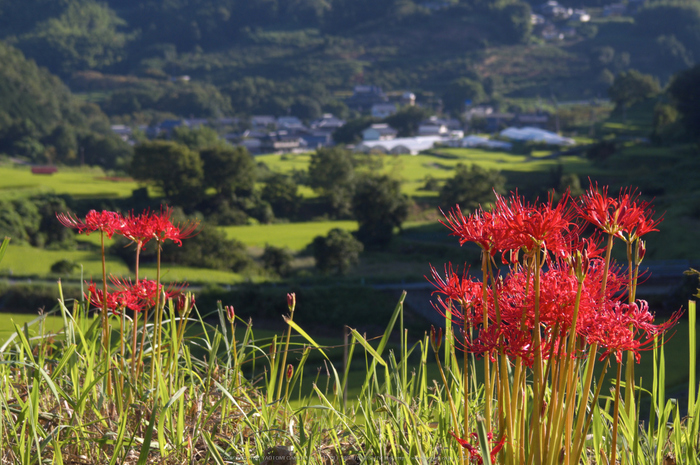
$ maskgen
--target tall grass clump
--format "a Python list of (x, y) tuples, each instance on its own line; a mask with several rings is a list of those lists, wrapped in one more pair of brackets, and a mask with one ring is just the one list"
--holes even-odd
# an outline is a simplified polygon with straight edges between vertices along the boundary
[[(222, 304), (202, 315), (183, 284), (163, 284), (139, 275), (138, 256), (145, 246), (160, 248), (165, 240), (182, 241), (195, 233), (196, 224), (173, 225), (169, 210), (124, 216), (111, 212), (91, 212), (84, 220), (65, 214), (60, 221), (83, 232), (124, 235), (133, 242), (138, 264), (134, 280), (103, 276), (103, 283), (87, 283), (82, 300), (66, 301), (60, 292), (56, 311), (64, 320), (63, 332), (48, 334), (43, 313), (31, 324), (38, 335), (31, 337), (29, 326), (21, 327), (0, 347), (0, 464), (266, 464), (452, 463), (473, 464), (662, 464), (698, 462), (700, 395), (695, 388), (695, 306), (689, 307), (691, 349), (688, 417), (665, 391), (664, 333), (680, 315), (656, 326), (646, 304), (634, 298), (644, 246), (640, 238), (658, 226), (648, 206), (629, 190), (614, 199), (592, 189), (576, 204), (566, 196), (560, 202), (529, 205), (517, 196), (499, 197), (493, 209), (464, 216), (458, 208), (447, 214), (445, 223), (462, 242), (475, 241), (482, 247), (481, 281), (446, 266), (444, 275), (432, 270), (439, 308), (446, 325), (416, 339), (404, 328), (403, 295), (393, 312), (384, 333), (375, 339), (348, 327), (343, 364), (338, 361), (332, 347), (322, 346), (293, 320), (300, 311), (294, 294), (287, 295), (286, 331), (277, 337), (257, 338), (251, 321), (242, 321), (233, 307)], [(640, 388), (630, 367), (646, 348), (653, 352), (654, 381), (651, 393)], [(627, 246), (629, 265), (620, 267), (611, 259), (612, 244), (621, 241)], [(643, 400), (651, 404), (649, 418), (640, 419), (638, 404)], [(603, 386), (606, 371), (615, 372), (610, 393)], [(600, 228), (604, 237), (590, 236), (591, 224)]]

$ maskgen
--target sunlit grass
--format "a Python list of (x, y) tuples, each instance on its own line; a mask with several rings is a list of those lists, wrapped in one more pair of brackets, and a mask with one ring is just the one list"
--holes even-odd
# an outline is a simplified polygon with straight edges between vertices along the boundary
[(15, 196), (27, 193), (52, 192), (59, 194), (66, 194), (77, 197), (125, 198), (131, 196), (132, 192), (140, 186), (134, 180), (110, 180), (102, 170), (97, 168), (73, 169), (62, 167), (55, 173), (51, 175), (40, 175), (32, 174), (28, 166), (0, 166), (0, 196)]
[[(378, 155), (383, 165), (382, 171), (403, 180), (402, 191), (412, 197), (427, 197), (436, 196), (436, 193), (422, 190), (427, 177), (442, 180), (454, 177), (454, 169), (459, 164), (475, 164), (483, 168), (520, 173), (546, 173), (561, 165), (565, 172), (586, 175), (594, 174), (597, 170), (584, 158), (573, 156), (563, 156), (549, 159), (550, 151), (535, 151), (531, 156), (472, 148), (439, 148), (427, 153), (422, 153), (414, 156), (408, 155)], [(256, 160), (264, 161), (272, 171), (287, 173), (307, 170), (311, 154), (295, 154), (293, 155), (265, 155), (256, 157)], [(305, 198), (316, 195), (307, 188), (299, 190)]]
[[(248, 280), (246, 277), (240, 274), (228, 271), (189, 267), (165, 264), (161, 267), (161, 276), (163, 280), (171, 282), (205, 283), (234, 284)], [(140, 272), (143, 277), (155, 279), (156, 273), (156, 265), (148, 265), (142, 267)], [(253, 281), (261, 281), (263, 278), (258, 278)]]
[(304, 249), (316, 236), (325, 235), (332, 229), (337, 228), (353, 231), (357, 229), (357, 221), (326, 221), (324, 222), (308, 222), (242, 226), (229, 226), (220, 228), (226, 233), (228, 238), (239, 240), (248, 246), (257, 247), (263, 247), (267, 244), (278, 247), (285, 247), (296, 251)]
[[(61, 260), (68, 260), (83, 265), (85, 279), (102, 277), (101, 256), (100, 251), (82, 251), (48, 250), (32, 247), (28, 245), (20, 245), (14, 244), (9, 247), (0, 267), (0, 273), (22, 276), (42, 276), (50, 274), (50, 269), (53, 264)], [(121, 260), (111, 257), (107, 257), (107, 274), (123, 275), (129, 272), (128, 268)], [(80, 276), (78, 271), (75, 276)]]

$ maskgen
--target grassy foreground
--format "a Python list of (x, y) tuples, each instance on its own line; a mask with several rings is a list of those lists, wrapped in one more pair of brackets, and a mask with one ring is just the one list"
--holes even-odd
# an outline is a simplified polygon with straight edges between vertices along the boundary
[[(268, 461), (272, 456), (294, 456), (302, 463), (461, 463), (463, 450), (449, 433), (453, 430), (449, 401), (461, 402), (465, 392), (453, 345), (448, 344), (438, 353), (448, 375), (449, 390), (426, 369), (433, 354), (427, 337), (411, 345), (404, 337), (402, 297), (381, 339), (371, 343), (351, 329), (347, 367), (355, 361), (365, 365), (363, 378), (350, 380), (354, 373), (326, 361), (324, 373), (308, 373), (307, 360), (327, 357), (327, 350), (289, 319), (290, 329), (306, 343), (289, 346), (292, 355), (285, 357), (285, 336), (257, 337), (248, 323), (235, 319), (237, 337), (232, 337), (229, 309), (221, 307), (214, 320), (203, 320), (196, 312), (186, 321), (179, 318), (171, 305), (170, 319), (164, 320), (164, 346), (180, 348), (168, 362), (149, 379), (148, 364), (144, 366), (141, 383), (133, 384), (119, 366), (111, 366), (115, 389), (110, 396), (106, 391), (107, 371), (97, 356), (101, 347), (99, 319), (85, 314), (78, 303), (61, 302), (59, 312), (64, 324), (60, 333), (49, 332), (44, 315), (32, 323), (39, 335), (29, 338), (20, 326), (0, 348), (0, 376), (3, 380), (0, 396), (0, 463), (98, 463), (111, 464), (188, 463), (285, 463)], [(690, 405), (689, 417), (684, 418), (675, 399), (666, 399), (664, 391), (664, 347), (657, 347), (652, 354), (655, 378), (653, 393), (639, 391), (639, 397), (652, 400), (651, 426), (635, 428), (632, 420), (623, 428), (625, 463), (696, 463), (699, 398), (695, 398), (695, 312), (691, 305), (689, 335), (691, 358), (689, 387)], [(587, 463), (604, 463), (610, 451), (611, 398), (603, 394), (587, 445)], [(483, 405), (483, 390), (475, 383), (467, 389), (469, 406), (477, 412)], [(346, 401), (342, 395), (348, 383), (360, 385)], [(175, 341), (177, 329), (187, 324), (182, 341)], [(118, 353), (118, 342), (113, 340), (112, 353)], [(679, 457), (677, 462), (664, 461), (671, 457)], [(476, 420), (475, 427), (483, 426), (483, 420)]]

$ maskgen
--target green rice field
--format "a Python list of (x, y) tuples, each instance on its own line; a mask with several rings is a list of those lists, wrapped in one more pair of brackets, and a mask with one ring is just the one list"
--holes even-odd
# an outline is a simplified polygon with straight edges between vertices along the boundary
[(42, 192), (53, 192), (59, 194), (66, 194), (79, 198), (125, 198), (131, 196), (133, 190), (141, 186), (131, 179), (109, 177), (99, 168), (74, 169), (61, 167), (56, 173), (49, 175), (42, 175), (32, 174), (28, 166), (18, 166), (0, 166), (0, 196), (7, 197), (20, 196)]
[(286, 247), (294, 251), (303, 250), (316, 236), (325, 235), (332, 229), (337, 228), (353, 231), (357, 229), (357, 221), (326, 221), (321, 222), (279, 223), (281, 224), (257, 225), (229, 226), (220, 228), (226, 233), (227, 237), (240, 241), (250, 247), (263, 247), (268, 244), (279, 247)]
[[(87, 279), (100, 277), (102, 273), (101, 256), (98, 251), (73, 251), (40, 249), (26, 245), (15, 244), (11, 242), (5, 256), (0, 264), (0, 273), (7, 275), (28, 276), (41, 276), (48, 275), (52, 264), (60, 260), (65, 259), (84, 266), (84, 274)], [(128, 267), (120, 260), (107, 256), (107, 273), (122, 275), (129, 273)]]
[[(383, 171), (397, 177), (403, 181), (403, 192), (414, 197), (436, 196), (435, 192), (422, 191), (427, 176), (440, 180), (452, 177), (457, 164), (476, 164), (484, 168), (521, 174), (546, 173), (561, 164), (565, 172), (589, 175), (594, 172), (589, 161), (580, 157), (568, 156), (556, 158), (546, 158), (549, 152), (536, 152), (531, 156), (477, 149), (451, 148), (440, 148), (427, 153), (415, 155), (378, 155), (383, 162)], [(273, 171), (284, 173), (306, 170), (310, 159), (310, 154), (288, 155), (264, 155), (256, 157), (256, 160), (262, 161)], [(303, 191), (304, 196), (312, 196), (311, 192)]]

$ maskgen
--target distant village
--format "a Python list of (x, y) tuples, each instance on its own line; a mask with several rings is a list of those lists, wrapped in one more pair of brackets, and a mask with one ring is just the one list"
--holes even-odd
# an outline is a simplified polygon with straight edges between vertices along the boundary
[[(433, 116), (420, 123), (416, 134), (412, 137), (397, 137), (398, 131), (386, 123), (374, 123), (362, 131), (362, 141), (347, 148), (366, 153), (409, 154), (414, 155), (437, 146), (462, 147), (477, 147), (511, 151), (514, 142), (535, 142), (561, 146), (575, 145), (575, 141), (548, 130), (552, 117), (549, 113), (542, 111), (534, 113), (502, 113), (487, 105), (470, 105), (466, 102), (462, 120)], [(174, 129), (182, 126), (193, 128), (204, 126), (212, 127), (222, 133), (221, 129), (231, 127), (247, 129), (231, 132), (223, 132), (222, 137), (233, 145), (244, 146), (252, 155), (274, 153), (300, 153), (335, 145), (332, 134), (347, 122), (330, 114), (325, 115), (306, 124), (296, 116), (255, 115), (248, 119), (236, 118), (201, 119), (195, 118), (166, 120), (156, 125), (138, 127), (147, 138), (168, 138)], [(370, 115), (378, 121), (385, 119), (399, 111), (401, 107), (417, 105), (414, 93), (406, 92), (393, 102), (378, 86), (359, 85), (354, 87), (353, 94), (345, 101), (349, 108), (361, 114)], [(124, 125), (113, 125), (111, 129), (126, 141), (134, 143), (132, 128)]]
[[(438, 145), (453, 147), (477, 147), (511, 151), (515, 142), (533, 142), (562, 146), (576, 144), (572, 139), (561, 136), (551, 130), (556, 128), (552, 115), (544, 111), (532, 113), (502, 113), (487, 105), (475, 105), (465, 102), (462, 119), (433, 116), (422, 122), (413, 137), (397, 137), (398, 131), (386, 123), (378, 122), (362, 130), (362, 142), (348, 147), (358, 151), (397, 154), (415, 154)], [(332, 134), (347, 122), (331, 114), (324, 114), (321, 118), (305, 122), (293, 115), (256, 115), (249, 118), (188, 119), (166, 120), (156, 125), (137, 128), (149, 138), (168, 137), (175, 127), (184, 126), (192, 128), (202, 126), (214, 127), (230, 144), (246, 147), (251, 154), (282, 153), (298, 153), (335, 145)], [(555, 0), (550, 0), (532, 9), (531, 20), (534, 34), (545, 41), (576, 40), (592, 17), (607, 17), (634, 14), (644, 1), (638, 0), (609, 4), (603, 7), (575, 9), (563, 6)], [(378, 121), (384, 120), (406, 106), (420, 105), (413, 93), (407, 92), (389, 98), (379, 86), (357, 85), (345, 102), (349, 109), (363, 115), (369, 115)], [(115, 125), (111, 128), (125, 140), (133, 143), (132, 128), (124, 125)], [(429, 9), (438, 10), (449, 6), (449, 2), (428, 1), (420, 4)], [(189, 79), (188, 75), (172, 79)], [(229, 132), (226, 128), (237, 128)]]

